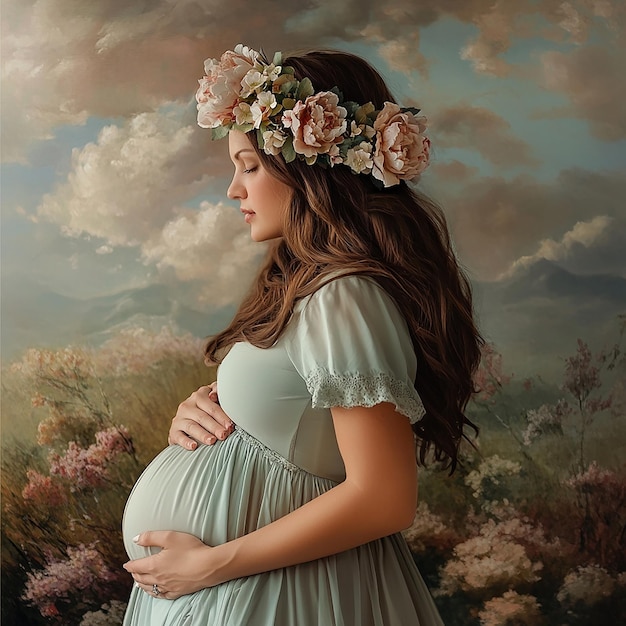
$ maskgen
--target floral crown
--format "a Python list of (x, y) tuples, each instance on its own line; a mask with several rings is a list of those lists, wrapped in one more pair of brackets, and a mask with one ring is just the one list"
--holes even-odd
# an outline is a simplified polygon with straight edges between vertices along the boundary
[(232, 129), (244, 132), (256, 131), (258, 144), (266, 154), (281, 155), (288, 164), (298, 156), (310, 165), (317, 163), (332, 167), (341, 164), (348, 166), (354, 173), (370, 175), (378, 187), (388, 187), (417, 177), (429, 165), (430, 141), (423, 134), (426, 129), (426, 117), (417, 115), (421, 110), (410, 107), (403, 108), (394, 103), (385, 102), (382, 110), (376, 110), (371, 102), (363, 105), (343, 99), (338, 88), (316, 93), (309, 78), (296, 79), (293, 67), (281, 65), (282, 55), (278, 51), (271, 62), (261, 53), (240, 44), (232, 51), (225, 51), (220, 60), (208, 59), (204, 62), (205, 76), (200, 80), (196, 95), (199, 126), (212, 129), (212, 139), (222, 138)]

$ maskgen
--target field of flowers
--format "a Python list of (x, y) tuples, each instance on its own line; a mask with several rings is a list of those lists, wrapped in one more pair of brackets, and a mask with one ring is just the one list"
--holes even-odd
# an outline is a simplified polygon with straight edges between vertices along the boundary
[[(564, 362), (561, 386), (546, 384), (538, 378), (519, 381), (506, 371), (495, 346), (487, 345), (476, 381), (478, 392), (470, 407), (471, 418), (481, 427), (478, 439), (464, 446), (461, 465), (452, 477), (435, 466), (421, 472), (419, 509), (406, 537), (439, 606), (446, 626), (575, 626), (620, 623), (626, 615), (626, 363), (619, 344), (595, 353), (580, 339)], [(166, 327), (156, 334), (140, 329), (123, 331), (97, 349), (31, 350), (2, 371), (2, 622), (9, 624), (58, 624), (100, 626), (120, 624), (130, 586), (129, 576), (120, 566), (127, 559), (121, 542), (120, 521), (128, 492), (144, 466), (166, 444), (168, 426), (179, 402), (215, 376), (202, 363), (202, 342)]]

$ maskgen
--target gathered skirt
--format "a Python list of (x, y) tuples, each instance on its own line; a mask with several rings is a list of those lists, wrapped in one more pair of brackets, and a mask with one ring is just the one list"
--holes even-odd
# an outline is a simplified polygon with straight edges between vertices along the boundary
[[(402, 534), (394, 534), (344, 552), (317, 560), (230, 581), (171, 601), (152, 596), (133, 586), (123, 625), (131, 626), (444, 626)], [(132, 537), (146, 530), (176, 530), (193, 534), (209, 545), (217, 545), (251, 532), (287, 514), (335, 486), (333, 481), (313, 475), (294, 465), (240, 428), (236, 428), (228, 438), (211, 446), (200, 446), (193, 453), (178, 446), (169, 446), (154, 459), (139, 478), (128, 499), (123, 520), (124, 543), (131, 559), (141, 558), (155, 551), (132, 543)]]

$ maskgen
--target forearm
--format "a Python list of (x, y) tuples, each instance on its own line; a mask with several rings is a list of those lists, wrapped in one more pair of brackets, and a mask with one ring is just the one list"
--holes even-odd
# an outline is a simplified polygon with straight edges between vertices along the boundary
[(403, 514), (396, 514), (397, 505), (390, 496), (372, 497), (372, 493), (365, 493), (355, 485), (345, 482), (318, 497), (280, 519), (247, 535), (213, 548), (210, 553), (211, 567), (206, 586), (211, 586), (228, 580), (314, 560), (347, 550), (398, 531), (408, 526), (411, 521)]

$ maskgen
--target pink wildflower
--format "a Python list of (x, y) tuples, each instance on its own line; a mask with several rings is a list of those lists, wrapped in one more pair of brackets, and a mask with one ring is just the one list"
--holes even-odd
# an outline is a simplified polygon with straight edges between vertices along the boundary
[(61, 560), (50, 557), (44, 569), (29, 573), (27, 579), (23, 599), (36, 606), (44, 616), (54, 616), (59, 614), (55, 602), (59, 600), (68, 600), (75, 594), (88, 590), (99, 590), (104, 584), (114, 579), (114, 575), (105, 564), (103, 559), (93, 543), (88, 546), (82, 544), (77, 547), (67, 547), (67, 558)]
[(27, 476), (29, 481), (22, 491), (22, 495), (23, 499), (32, 501), (36, 504), (44, 504), (54, 507), (60, 506), (66, 503), (67, 499), (65, 494), (61, 487), (49, 476), (45, 476), (34, 470), (28, 469)]

